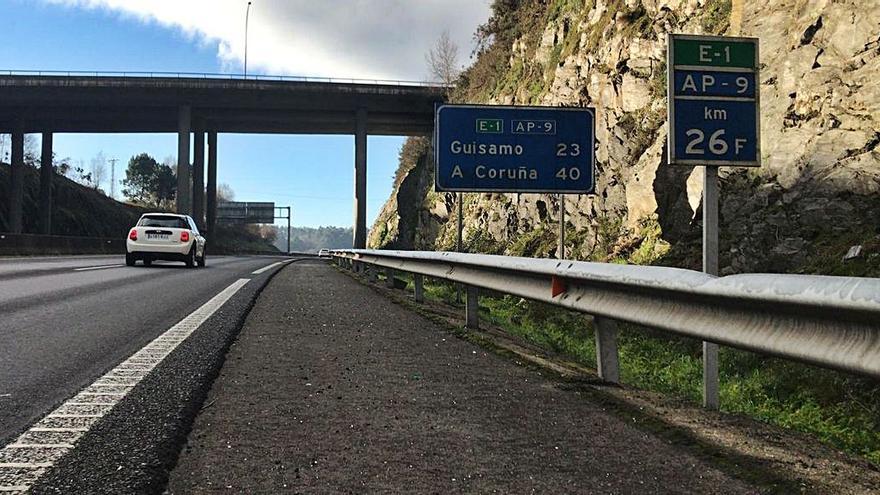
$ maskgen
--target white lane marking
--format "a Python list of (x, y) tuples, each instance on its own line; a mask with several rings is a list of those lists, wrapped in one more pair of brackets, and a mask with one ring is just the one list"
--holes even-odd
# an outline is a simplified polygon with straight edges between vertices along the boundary
[(52, 466), (48, 463), (10, 463), (0, 462), (0, 468), (30, 469), (39, 468), (47, 468)]
[[(71, 406), (94, 406), (102, 408), (90, 412), (87, 416), (96, 420), (106, 415), (128, 393), (90, 393), (81, 391), (53, 410), (10, 444), (3, 447), (4, 458), (25, 472), (18, 479), (6, 476), (3, 481), (10, 484), (0, 486), (0, 491), (25, 491), (55, 463), (30, 463), (27, 450), (52, 448), (60, 450), (56, 460), (73, 448), (75, 444), (90, 428), (58, 428), (48, 427), (52, 418), (72, 416), (64, 411)], [(167, 339), (163, 340), (168, 334), (180, 334), (183, 338), (188, 337), (246, 284), (251, 279), (239, 279), (226, 288), (193, 312), (115, 368), (97, 379), (94, 383), (105, 383), (114, 378), (114, 374), (130, 366), (147, 367), (143, 369), (137, 369), (137, 374), (125, 374), (127, 385), (135, 386), (176, 348), (179, 342), (172, 345), (166, 345)], [(135, 364), (129, 361), (136, 356), (141, 356), (146, 352), (158, 355), (154, 363), (149, 365)], [(55, 434), (61, 437), (50, 439), (58, 443), (39, 443), (43, 438), (40, 434)], [(81, 402), (85, 396), (99, 396), (108, 402)], [(84, 390), (95, 384), (89, 384)]]
[(257, 270), (253, 271), (252, 274), (256, 275), (261, 274), (277, 266), (285, 264), (290, 262), (294, 260), (283, 260), (285, 261), (280, 261), (266, 266)]
[(67, 443), (41, 444), (27, 443), (17, 443), (13, 444), (7, 445), (4, 449), (61, 449), (69, 449), (73, 447), (73, 444)]
[(113, 265), (109, 265), (97, 266), (89, 267), (77, 268), (73, 270), (75, 271), (86, 271), (104, 269), (119, 267), (121, 267), (125, 265), (123, 264), (115, 264)]
[(52, 413), (45, 417), (48, 418), (100, 418), (104, 416), (100, 414), (60, 414)]
[(273, 268), (282, 264), (282, 262), (276, 262), (259, 269), (256, 270), (251, 273), (255, 275), (261, 274)]
[(63, 433), (78, 432), (83, 432), (88, 431), (88, 428), (51, 428), (37, 427), (33, 427), (28, 431), (35, 432), (59, 432)]

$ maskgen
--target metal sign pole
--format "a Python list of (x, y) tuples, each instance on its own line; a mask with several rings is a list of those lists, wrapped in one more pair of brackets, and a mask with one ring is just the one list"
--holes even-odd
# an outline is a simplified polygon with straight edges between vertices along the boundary
[(558, 246), (557, 259), (565, 259), (565, 195), (561, 193), (559, 195), (559, 207), (560, 211), (559, 226)]
[(463, 227), (463, 193), (459, 192), (457, 199), (457, 237), (456, 252), (463, 252), (463, 241), (462, 237)]
[[(703, 272), (717, 277), (719, 270), (719, 260), (718, 256), (719, 244), (719, 201), (718, 166), (707, 165), (705, 168), (703, 199)], [(718, 358), (719, 346), (714, 343), (703, 341), (703, 406), (708, 409), (717, 410), (720, 404)]]
[(290, 255), (291, 249), (290, 247), (291, 243), (291, 221), (292, 211), (290, 206), (286, 207), (287, 211), (287, 254)]
[[(457, 195), (457, 241), (456, 252), (463, 252), (463, 241), (462, 237), (463, 229), (463, 193), (459, 192)], [(462, 299), (460, 284), (456, 284), (456, 302), (460, 303)]]

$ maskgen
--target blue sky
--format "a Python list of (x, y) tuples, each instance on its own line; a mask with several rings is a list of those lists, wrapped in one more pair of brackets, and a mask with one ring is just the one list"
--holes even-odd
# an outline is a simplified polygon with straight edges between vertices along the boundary
[[(177, 72), (241, 73), (245, 0), (0, 0), (0, 15), (4, 28), (4, 39), (18, 41), (0, 43), (0, 70), (168, 71)], [(349, 10), (310, 0), (255, 0), (251, 12), (248, 52), (249, 73), (427, 80), (424, 55), (443, 30), (449, 30), (465, 54), (470, 52), (470, 35), (488, 14), (487, 0), (349, 0)], [(338, 225), (351, 226), (352, 214), (354, 139), (350, 136), (292, 136), (221, 134), (218, 139), (218, 181), (232, 186), (237, 200), (268, 201), (294, 208), (294, 226)], [(82, 135), (56, 134), (54, 146), (57, 156), (88, 164), (100, 151), (107, 158), (118, 158), (116, 177), (121, 180), (129, 157), (145, 151), (160, 161), (176, 154), (176, 136), (171, 134)], [(370, 225), (389, 194), (403, 137), (370, 137), (368, 143), (368, 221)], [(103, 189), (110, 191), (109, 170)]]

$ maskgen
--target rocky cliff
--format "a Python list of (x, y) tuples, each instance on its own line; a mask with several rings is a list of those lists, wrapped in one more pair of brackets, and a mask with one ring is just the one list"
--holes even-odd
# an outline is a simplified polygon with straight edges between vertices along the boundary
[[(474, 64), (466, 70), (451, 98), (459, 102), (595, 107), (597, 115), (598, 169), (596, 196), (566, 196), (567, 258), (699, 266), (701, 169), (666, 165), (666, 33), (742, 34), (761, 38), (762, 167), (758, 169), (722, 168), (721, 263), (724, 272), (802, 270), (820, 256), (836, 256), (851, 243), (867, 245), (862, 254), (872, 265), (880, 265), (880, 147), (880, 0), (495, 0), (492, 17), (480, 30), (481, 46)], [(370, 246), (446, 250), (454, 245), (456, 196), (434, 193), (429, 140), (417, 137), (406, 144), (393, 193), (371, 232)], [(552, 195), (464, 194), (465, 240), (468, 250), (534, 256), (554, 256), (560, 202)]]

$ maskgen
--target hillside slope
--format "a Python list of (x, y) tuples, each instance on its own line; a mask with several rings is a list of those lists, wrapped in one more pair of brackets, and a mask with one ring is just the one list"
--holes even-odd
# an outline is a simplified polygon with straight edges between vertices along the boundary
[[(95, 190), (81, 185), (63, 176), (55, 175), (53, 180), (52, 235), (58, 235), (118, 238), (124, 238), (130, 228), (145, 210), (141, 208), (116, 201)], [(38, 233), (39, 193), (39, 170), (26, 165), (25, 172), (23, 215), (23, 233)], [(9, 165), (0, 163), (0, 195), (3, 199), (0, 203), (0, 231), (9, 232), (8, 217)]]
[[(458, 102), (596, 107), (597, 113), (598, 169), (596, 196), (567, 196), (567, 257), (607, 261), (650, 262), (699, 268), (701, 168), (667, 166), (666, 161), (666, 33), (729, 33), (731, 0), (565, 0), (512, 2), (497, 0), (491, 20), (481, 29), (487, 42), (473, 66), (465, 72), (453, 97)], [(880, 193), (880, 86), (873, 81), (880, 72), (880, 0), (746, 0), (741, 14), (742, 34), (761, 38), (762, 167), (755, 170), (722, 168), (721, 265), (724, 273), (806, 270), (824, 255), (838, 258), (852, 244), (864, 244), (867, 263), (859, 273), (880, 273), (878, 248)], [(404, 156), (395, 189), (373, 228), (370, 245), (403, 248), (448, 248), (453, 245), (455, 196), (433, 193), (433, 169), (428, 142), (421, 139), (422, 154)], [(465, 238), (470, 250), (534, 256), (554, 256), (559, 202), (553, 195), (465, 194)]]

